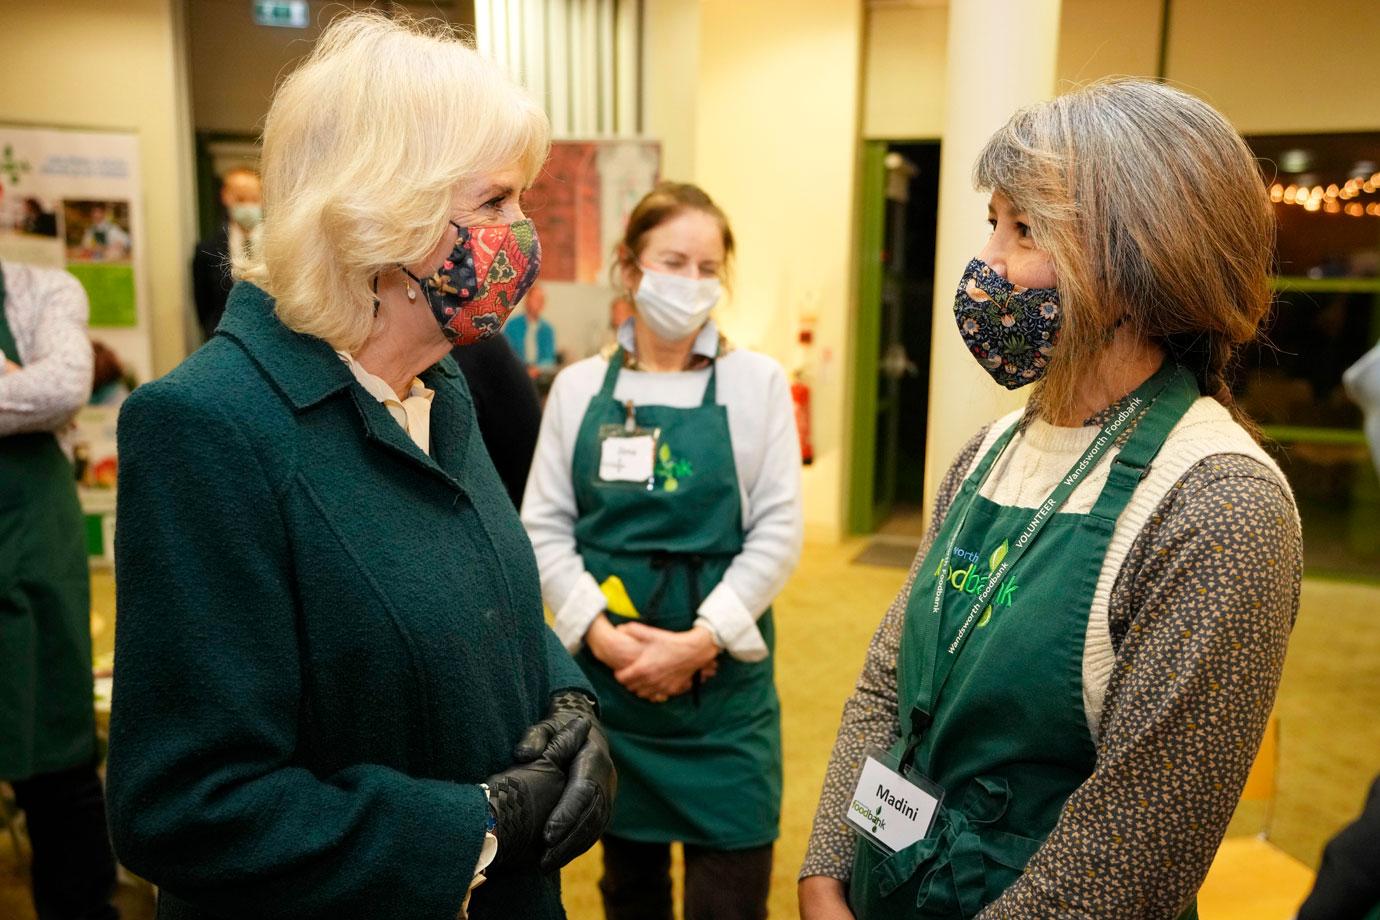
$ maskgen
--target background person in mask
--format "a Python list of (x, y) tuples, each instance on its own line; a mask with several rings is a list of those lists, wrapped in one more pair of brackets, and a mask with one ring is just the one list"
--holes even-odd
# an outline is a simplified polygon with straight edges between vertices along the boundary
[(765, 917), (773, 842), (777, 836), (781, 789), (779, 706), (773, 680), (771, 603), (798, 561), (802, 537), (799, 450), (787, 380), (776, 361), (729, 345), (709, 316), (727, 276), (734, 243), (726, 216), (702, 190), (690, 184), (659, 184), (632, 211), (613, 271), (637, 307), (611, 352), (576, 363), (559, 374), (550, 394), (523, 505), (523, 518), (537, 553), (545, 600), (555, 614), (555, 630), (598, 690), (620, 777), (620, 796), (604, 846), (603, 902), (611, 920), (671, 919), (670, 843), (680, 840), (686, 853), (685, 916), (691, 920)]
[[(988, 141), (976, 164), (976, 184), (990, 192), (991, 237), (964, 273), (954, 304), (959, 335), (983, 367), (1006, 388), (1037, 384), (1026, 407), (978, 431), (951, 467), (936, 498), (934, 521), (907, 580), (873, 639), (858, 686), (845, 708), (802, 873), (800, 900), (804, 918), (1171, 918), (1188, 915), (1240, 794), (1271, 710), (1298, 601), (1301, 555), (1299, 523), (1287, 481), (1243, 425), (1224, 378), (1235, 348), (1252, 339), (1271, 302), (1272, 216), (1254, 156), (1230, 125), (1202, 101), (1157, 83), (1113, 80), (1020, 111)], [(860, 810), (887, 818), (889, 847), (853, 834), (843, 818)], [(932, 827), (918, 814), (933, 801), (902, 784), (912, 769), (944, 790)], [(908, 801), (916, 816), (903, 816), (858, 776), (861, 769)]]
[(259, 173), (247, 167), (236, 167), (226, 172), (221, 181), (220, 200), (225, 216), (215, 235), (197, 244), (192, 263), (195, 305), (204, 336), (208, 338), (213, 334), (224, 312), (234, 275), (242, 271), (253, 257), (253, 249), (258, 243), (262, 213), (262, 187)]
[(613, 769), (587, 681), (543, 620), (536, 559), (478, 433), (470, 395), (449, 351), (492, 336), (539, 271), (539, 246), (518, 199), (546, 156), (549, 128), (542, 110), (493, 65), (441, 28), (361, 12), (338, 18), (276, 94), (264, 128), (265, 222), (261, 248), (234, 290), (216, 335), (170, 374), (133, 392), (121, 412), (117, 637), (109, 768), (110, 828), (120, 859), (160, 887), (160, 917), (388, 917), (550, 920), (562, 917), (557, 870), (603, 832), (613, 792)]

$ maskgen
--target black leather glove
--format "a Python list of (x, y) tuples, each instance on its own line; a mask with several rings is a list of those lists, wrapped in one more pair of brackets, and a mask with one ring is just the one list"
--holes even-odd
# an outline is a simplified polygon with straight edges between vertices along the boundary
[(552, 736), (544, 754), (531, 762), (517, 764), (487, 779), (496, 824), (494, 832), (499, 849), (492, 864), (495, 869), (537, 859), (545, 843), (543, 831), (566, 786), (566, 774), (562, 765), (572, 761), (589, 735), (589, 722), (576, 720), (566, 724)]
[[(596, 714), (593, 699), (583, 692), (568, 689), (553, 695), (548, 717), (530, 728), (513, 753), (520, 762), (548, 759), (567, 768), (568, 779), (565, 788), (544, 829), (544, 840), (547, 846), (541, 860), (541, 869), (548, 872), (557, 870), (590, 848), (600, 837), (608, 825), (617, 785), (616, 771), (611, 760), (607, 739)], [(583, 742), (568, 760), (560, 759), (566, 754), (563, 733), (568, 727), (582, 723), (590, 726)]]

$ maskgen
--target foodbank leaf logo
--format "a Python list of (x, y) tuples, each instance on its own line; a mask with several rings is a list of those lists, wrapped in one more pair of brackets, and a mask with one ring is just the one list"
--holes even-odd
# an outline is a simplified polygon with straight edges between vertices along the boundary
[[(1005, 541), (990, 554), (984, 572), (981, 559), (977, 550), (970, 551), (955, 546), (951, 555), (969, 564), (959, 569), (948, 558), (941, 558), (933, 576), (937, 578), (947, 578), (945, 589), (975, 596), (983, 594), (995, 574), (1001, 570), (1009, 551), (1009, 542)], [(1019, 587), (1014, 578), (1006, 578), (1000, 584), (992, 601), (992, 608), (1011, 606), (1014, 600), (1014, 595)]]
[(998, 548), (994, 550), (989, 559), (989, 571), (995, 571), (1007, 555), (1009, 550), (1009, 541), (1004, 541)]
[(658, 451), (655, 472), (655, 476), (661, 480), (663, 490), (667, 492), (675, 492), (679, 487), (680, 481), (694, 475), (693, 467), (689, 460), (674, 458), (669, 444), (663, 443)]
[(12, 185), (17, 185), (22, 174), (31, 170), (30, 164), (25, 160), (15, 158), (12, 145), (6, 144), (0, 157), (0, 173), (7, 177)]

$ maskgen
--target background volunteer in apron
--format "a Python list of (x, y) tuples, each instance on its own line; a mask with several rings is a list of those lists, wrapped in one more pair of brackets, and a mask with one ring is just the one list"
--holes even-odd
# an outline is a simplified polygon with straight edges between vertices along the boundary
[(65, 272), (0, 262), (0, 778), (10, 782), (25, 817), (32, 848), (31, 871), (36, 912), (47, 919), (117, 917), (109, 902), (115, 881), (115, 863), (106, 834), (104, 798), (96, 767), (88, 566), (73, 470), (56, 437), (91, 394), (93, 351), (86, 334), (87, 298), (76, 279)]
[[(1288, 484), (1239, 420), (1225, 376), (1234, 349), (1252, 339), (1271, 302), (1272, 217), (1257, 163), (1232, 127), (1214, 109), (1184, 93), (1149, 82), (1112, 80), (1021, 110), (989, 140), (976, 165), (977, 186), (991, 191), (991, 238), (965, 272), (954, 303), (959, 332), (977, 360), (1008, 389), (1039, 381), (1027, 406), (979, 431), (954, 463), (940, 490), (928, 540), (872, 642), (860, 682), (845, 708), (802, 873), (803, 918), (1168, 918), (1188, 914), (1233, 810), (1271, 710), (1298, 601), (1301, 555), (1299, 524)], [(868, 747), (912, 766), (944, 791), (933, 826), (881, 806), (878, 790), (857, 783)], [(889, 849), (853, 835), (844, 814), (881, 813), (898, 833)], [(909, 791), (889, 768), (879, 786)]]
[(574, 364), (558, 376), (550, 394), (522, 514), (537, 553), (546, 603), (556, 612), (555, 630), (580, 663), (599, 694), (620, 777), (619, 799), (604, 847), (603, 897), (608, 918), (671, 918), (670, 842), (686, 844), (686, 917), (727, 919), (765, 917), (773, 841), (778, 836), (781, 784), (779, 706), (773, 680), (771, 603), (798, 561), (802, 536), (798, 442), (787, 382), (777, 362), (729, 345), (708, 316), (726, 280), (734, 243), (726, 217), (703, 191), (692, 185), (662, 182), (633, 209), (614, 272), (637, 305), (612, 352)]
[(543, 619), (536, 561), (513, 505), (484, 448), (469, 391), (450, 351), (490, 337), (538, 273), (541, 249), (518, 198), (547, 155), (548, 120), (530, 96), (445, 28), (362, 11), (338, 17), (275, 94), (263, 137), (265, 219), (262, 239), (211, 340), (166, 376), (139, 388), (122, 404), (117, 556), (118, 619), (109, 766), (110, 824), (117, 852), (130, 869), (160, 886), (159, 918), (373, 918), (545, 920), (563, 919), (557, 870), (602, 834), (612, 797), (613, 769), (588, 683)]

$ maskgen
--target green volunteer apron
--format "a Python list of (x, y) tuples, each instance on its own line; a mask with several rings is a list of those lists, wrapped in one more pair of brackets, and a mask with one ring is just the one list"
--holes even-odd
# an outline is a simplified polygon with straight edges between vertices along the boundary
[[(908, 603), (898, 659), (898, 695), (902, 736), (890, 753), (899, 758), (913, 757), (914, 766), (946, 792), (928, 837), (890, 856), (861, 840), (857, 845), (849, 898), (858, 920), (886, 918), (971, 918), (1013, 883), (1055, 824), (1066, 799), (1092, 773), (1096, 756), (1083, 704), (1082, 664), (1087, 623), (1094, 591), (1117, 519), (1168, 434), (1199, 394), (1190, 373), (1168, 362), (1131, 396), (1039, 510), (1000, 505), (980, 495), (981, 484), (1016, 431), (1015, 423), (1001, 436), (962, 485), (921, 568)], [(1089, 514), (1061, 513), (1057, 509), (1124, 431), (1135, 427), (1113, 462), (1105, 485)]]
[[(17, 780), (89, 762), (94, 755), (94, 725), (89, 608), (89, 577), (83, 537), (83, 519), (76, 493), (73, 470), (52, 432), (0, 436), (0, 779)], [(18, 349), (6, 317), (4, 281), (0, 272), (0, 351), (19, 364)]]
[[(635, 407), (636, 425), (658, 430), (656, 475), (651, 485), (600, 480), (601, 427), (624, 425), (628, 409), (613, 398), (624, 357), (621, 348), (613, 354), (603, 384), (584, 415), (575, 447), (572, 470), (578, 513), (574, 536), (586, 569), (602, 584), (612, 575), (621, 580), (640, 622), (676, 632), (692, 628), (700, 602), (717, 584), (743, 545), (740, 496), (726, 409), (716, 403), (716, 369), (712, 366), (701, 405), (687, 410), (656, 405)], [(619, 789), (609, 833), (642, 842), (680, 841), (727, 851), (765, 845), (777, 837), (781, 794), (781, 752), (778, 699), (773, 681), (773, 658), (751, 664), (720, 654), (717, 674), (691, 692), (658, 704), (635, 697), (585, 648), (576, 657), (597, 691), (619, 777)], [(771, 610), (757, 621), (769, 650), (775, 647)], [(630, 618), (606, 613), (615, 625)]]

